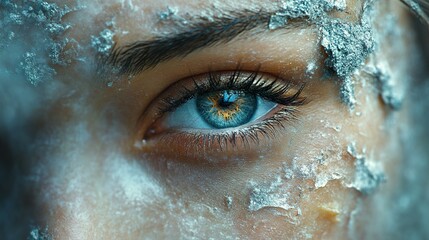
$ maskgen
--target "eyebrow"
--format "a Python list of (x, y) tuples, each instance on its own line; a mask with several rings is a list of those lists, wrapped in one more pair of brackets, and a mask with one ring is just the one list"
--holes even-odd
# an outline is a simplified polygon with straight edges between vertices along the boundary
[[(163, 36), (156, 36), (150, 40), (143, 40), (119, 47), (115, 45), (112, 49), (111, 53), (103, 60), (101, 65), (112, 67), (119, 76), (136, 74), (140, 72), (154, 67), (160, 63), (178, 57), (184, 57), (193, 52), (199, 49), (229, 42), (237, 37), (258, 27), (264, 27), (269, 30), (268, 25), (271, 18), (275, 13), (261, 10), (257, 11), (245, 10), (240, 12), (231, 12), (227, 14), (222, 14), (222, 17), (215, 17), (211, 18), (197, 17), (184, 26), (178, 26), (178, 32)], [(283, 29), (297, 28), (306, 24), (302, 21), (290, 21)], [(263, 32), (257, 33), (262, 34)]]

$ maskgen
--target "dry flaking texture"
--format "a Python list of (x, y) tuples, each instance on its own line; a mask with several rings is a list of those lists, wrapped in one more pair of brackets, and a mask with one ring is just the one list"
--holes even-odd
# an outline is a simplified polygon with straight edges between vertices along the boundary
[[(399, 17), (391, 13), (385, 16), (379, 21), (382, 26), (376, 37), (377, 46), (376, 47), (379, 51), (370, 58), (363, 70), (375, 80), (377, 89), (382, 100), (386, 106), (390, 107), (391, 110), (398, 110), (402, 107), (404, 98), (410, 83), (412, 82), (412, 74), (399, 75), (400, 72), (410, 72), (410, 70), (404, 68), (407, 66), (396, 66), (394, 70), (392, 69), (391, 64), (392, 59), (383, 56), (383, 48), (387, 46), (391, 49), (395, 49), (395, 56), (401, 56), (410, 52), (403, 48), (403, 42), (397, 40), (403, 38), (407, 30), (399, 27), (400, 23)], [(414, 61), (418, 62), (417, 56), (411, 56), (411, 53), (409, 61)]]
[(99, 35), (100, 36), (92, 36), (91, 39), (91, 46), (99, 53), (104, 55), (108, 55), (113, 47), (114, 43), (113, 39), (114, 33), (113, 31), (109, 29), (104, 29), (106, 30), (101, 31)]
[(274, 181), (268, 184), (264, 184), (260, 185), (253, 182), (250, 183), (251, 189), (248, 209), (251, 211), (257, 211), (263, 208), (268, 207), (274, 207), (281, 208), (287, 210), (294, 208), (290, 203), (289, 196), (288, 197), (289, 192), (285, 191), (281, 191), (281, 187), (283, 183), (282, 177), (277, 177)]
[(364, 154), (360, 154), (357, 152), (355, 144), (350, 144), (348, 147), (348, 152), (351, 156), (355, 158), (355, 177), (353, 182), (348, 186), (354, 188), (363, 194), (366, 195), (373, 193), (378, 187), (382, 183), (386, 180), (385, 176), (382, 170), (377, 168), (373, 166), (370, 166)]
[(387, 64), (380, 64), (373, 66), (369, 66), (365, 68), (365, 71), (373, 77), (374, 77), (377, 83), (378, 90), (381, 97), (385, 105), (389, 106), (393, 110), (398, 110), (402, 107), (403, 101), (404, 95), (403, 97), (403, 92), (399, 93), (397, 89), (399, 87), (395, 83), (391, 75), (390, 70), (387, 66)]

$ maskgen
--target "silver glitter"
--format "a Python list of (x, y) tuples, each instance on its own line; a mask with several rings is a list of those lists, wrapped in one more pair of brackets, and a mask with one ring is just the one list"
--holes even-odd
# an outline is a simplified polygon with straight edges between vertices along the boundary
[(318, 26), (321, 32), (321, 44), (328, 56), (325, 64), (334, 70), (342, 81), (341, 96), (342, 99), (352, 110), (356, 101), (354, 95), (353, 82), (351, 79), (351, 75), (362, 66), (370, 54), (374, 51), (375, 41), (373, 35), (371, 22), (372, 18), (371, 9), (371, 5), (372, 1), (365, 2), (364, 8), (361, 20), (357, 23), (351, 23), (344, 20), (330, 17), (327, 13), (333, 10), (346, 10), (346, 0), (291, 0), (283, 3), (282, 9), (277, 13), (276, 17), (271, 19), (269, 27), (274, 29), (280, 27), (281, 23), (281, 19), (278, 15), (284, 18), (307, 18), (309, 21)]
[(91, 36), (91, 45), (98, 53), (106, 55), (110, 53), (110, 51), (114, 44), (113, 38), (114, 34), (114, 32), (109, 29), (106, 29), (101, 32), (100, 32), (99, 36)]
[(325, 0), (326, 4), (330, 7), (328, 8), (333, 8), (341, 11), (345, 10), (347, 5), (346, 2), (346, 0)]
[(312, 61), (308, 63), (306, 70), (306, 75), (309, 76), (313, 75), (315, 72), (315, 71), (317, 68), (316, 62)]
[(159, 16), (160, 21), (167, 21), (174, 20), (176, 15), (177, 15), (177, 9), (174, 9), (170, 7), (166, 7), (168, 8), (166, 10), (161, 12), (158, 14)]
[[(61, 40), (61, 35), (72, 26), (62, 21), (65, 15), (78, 9), (73, 9), (66, 6), (60, 7), (54, 3), (49, 3), (41, 0), (27, 1), (21, 3), (6, 0), (0, 2), (0, 8), (9, 13), (0, 23), (2, 30), (0, 34), (0, 49), (14, 49), (17, 45), (21, 43), (21, 39), (30, 39), (37, 40), (38, 44), (34, 44), (25, 48), (20, 47), (18, 55), (23, 55), (19, 65), (22, 68), (17, 71), (23, 71), (28, 80), (31, 84), (36, 85), (51, 79), (55, 75), (55, 71), (52, 66), (58, 64), (64, 65), (69, 62), (62, 58), (67, 56), (71, 56), (71, 52), (63, 53), (62, 51), (67, 43)], [(50, 58), (46, 62), (45, 53), (48, 52)]]
[(74, 60), (78, 59), (78, 54), (81, 47), (77, 41), (73, 39), (66, 38), (62, 40), (51, 44), (50, 49), (49, 56), (53, 64), (55, 64), (65, 66), (69, 64)]
[(28, 52), (23, 56), (24, 60), (20, 63), (20, 65), (24, 72), (26, 76), (28, 81), (32, 84), (36, 86), (42, 82), (48, 80), (52, 79), (53, 75), (57, 74), (56, 73), (54, 69), (47, 67), (47, 63), (43, 61), (45, 58), (36, 55), (36, 53), (32, 52)]
[(287, 23), (287, 17), (283, 15), (277, 14), (275, 14), (270, 17), (269, 25), (268, 26), (270, 30), (274, 30), (285, 26)]
[(362, 65), (367, 58), (374, 50), (374, 40), (372, 31), (372, 27), (368, 24), (354, 24), (335, 19), (324, 25), (322, 29), (322, 39), (321, 43), (328, 55), (328, 58), (326, 64), (331, 67), (332, 67), (341, 79), (346, 79), (357, 69)]
[(318, 24), (318, 20), (322, 19), (322, 18), (326, 17), (326, 13), (333, 10), (344, 10), (346, 7), (346, 0), (289, 0), (283, 2), (281, 11), (279, 11), (280, 15), (286, 16), (290, 18), (298, 18), (307, 17), (314, 22), (312, 23)]
[[(187, 13), (185, 18), (185, 16), (181, 16), (177, 13), (179, 12), (177, 8), (167, 7), (168, 8), (164, 11), (159, 12), (157, 15), (158, 15), (159, 23), (164, 24), (169, 24), (182, 25), (184, 26), (188, 24), (190, 15), (188, 14)], [(210, 17), (207, 18), (210, 19)]]
[(26, 239), (29, 240), (51, 240), (53, 239), (49, 233), (48, 230), (48, 228), (42, 229), (41, 229), (38, 227), (33, 227), (30, 233), (30, 236)]
[(59, 34), (70, 28), (70, 25), (66, 24), (62, 22), (62, 18), (67, 14), (75, 10), (65, 6), (64, 8), (60, 8), (59, 6), (54, 3), (50, 3), (40, 0), (36, 0), (33, 5), (26, 8), (22, 11), (22, 16), (28, 19), (35, 20), (37, 24), (41, 26), (45, 29), (52, 34)]
[(326, 62), (326, 65), (334, 69), (334, 70), (342, 81), (342, 85), (340, 93), (341, 99), (348, 105), (351, 110), (353, 110), (356, 102), (354, 91), (354, 84), (351, 78), (351, 75), (364, 64), (369, 55), (374, 51), (375, 45), (375, 41), (373, 36), (372, 27), (367, 21), (362, 21), (358, 24), (348, 23), (338, 19), (335, 19), (324, 25), (322, 29), (322, 39), (321, 43), (328, 55)]
[(21, 15), (19, 14), (14, 13), (10, 13), (9, 16), (10, 21), (11, 21), (19, 25), (23, 24), (23, 20)]

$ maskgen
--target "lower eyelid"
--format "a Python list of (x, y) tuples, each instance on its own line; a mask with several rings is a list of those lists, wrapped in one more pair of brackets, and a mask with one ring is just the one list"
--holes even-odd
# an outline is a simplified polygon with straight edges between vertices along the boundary
[(278, 106), (270, 112), (272, 113), (260, 122), (248, 125), (244, 127), (224, 130), (186, 130), (180, 129), (166, 132), (162, 134), (156, 135), (147, 139), (147, 145), (143, 148), (144, 152), (151, 153), (158, 157), (169, 158), (180, 161), (193, 164), (220, 163), (231, 164), (231, 159), (242, 159), (246, 161), (253, 159), (264, 152), (269, 153), (271, 148), (269, 146), (275, 144), (277, 135), (280, 132), (288, 125), (296, 119), (297, 110), (283, 106)]

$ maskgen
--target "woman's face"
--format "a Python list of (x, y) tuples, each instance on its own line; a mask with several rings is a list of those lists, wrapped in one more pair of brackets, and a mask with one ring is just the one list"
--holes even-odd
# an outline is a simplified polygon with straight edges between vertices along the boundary
[(372, 203), (376, 199), (388, 198), (395, 187), (397, 170), (402, 160), (398, 134), (400, 123), (406, 122), (404, 111), (398, 105), (406, 88), (405, 80), (410, 67), (401, 56), (412, 51), (407, 47), (413, 39), (397, 33), (408, 27), (405, 11), (396, 1), (295, 1), (184, 1), (174, 0), (66, 2), (70, 6), (80, 6), (61, 19), (71, 25), (58, 39), (69, 39), (62, 51), (73, 50), (79, 53), (67, 64), (51, 64), (56, 73), (54, 82), (39, 83), (38, 89), (45, 97), (37, 113), (32, 137), (31, 154), (23, 163), (28, 169), (37, 211), (37, 224), (48, 229), (53, 238), (65, 239), (218, 238), (222, 239), (251, 238), (342, 239), (377, 232), (365, 223), (371, 218), (382, 219)]

